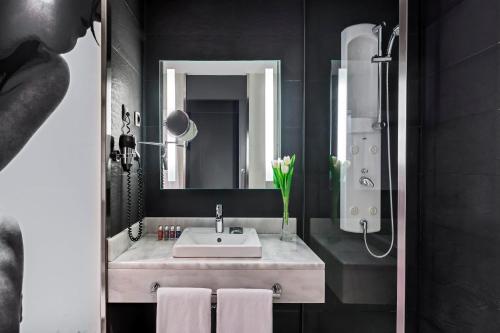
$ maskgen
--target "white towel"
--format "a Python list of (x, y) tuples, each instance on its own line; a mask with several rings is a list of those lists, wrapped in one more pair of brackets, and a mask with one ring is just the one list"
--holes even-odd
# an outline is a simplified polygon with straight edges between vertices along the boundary
[(217, 292), (217, 333), (272, 333), (273, 329), (272, 314), (272, 291), (267, 289), (266, 290), (258, 289), (219, 289)]
[(159, 288), (157, 292), (157, 309), (156, 332), (159, 333), (211, 333), (211, 290), (202, 288)]

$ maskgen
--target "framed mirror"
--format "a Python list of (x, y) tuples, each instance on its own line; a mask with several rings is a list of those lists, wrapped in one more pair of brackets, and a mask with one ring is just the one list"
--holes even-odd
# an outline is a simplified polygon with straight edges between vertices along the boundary
[(279, 60), (263, 61), (213, 61), (165, 60), (160, 62), (160, 109), (162, 147), (160, 155), (162, 189), (274, 189), (271, 161), (280, 155), (280, 64)]

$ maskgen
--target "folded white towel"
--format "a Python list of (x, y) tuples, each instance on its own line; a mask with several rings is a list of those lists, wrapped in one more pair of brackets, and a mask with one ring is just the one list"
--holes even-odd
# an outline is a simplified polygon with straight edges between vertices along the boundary
[(267, 289), (218, 289), (217, 294), (217, 333), (272, 333), (273, 329), (272, 312), (272, 291)]
[(211, 290), (202, 288), (159, 288), (157, 292), (157, 310), (156, 333), (211, 333)]

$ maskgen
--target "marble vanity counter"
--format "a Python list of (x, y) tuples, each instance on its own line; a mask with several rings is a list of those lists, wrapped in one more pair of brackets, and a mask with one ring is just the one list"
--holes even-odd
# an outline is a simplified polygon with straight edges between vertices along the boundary
[(299, 237), (295, 236), (292, 242), (281, 242), (278, 234), (260, 234), (259, 236), (262, 246), (262, 258), (172, 258), (172, 251), (175, 241), (158, 241), (155, 235), (149, 234), (134, 244), (126, 251), (108, 264), (108, 269), (195, 269), (200, 270), (209, 269), (231, 269), (235, 270), (248, 269), (256, 270), (265, 269), (281, 269), (285, 270), (294, 269), (324, 270), (324, 263)]
[[(158, 225), (180, 225), (184, 228), (188, 226), (205, 226), (214, 224), (212, 219), (191, 220), (175, 218), (163, 218), (161, 219), (147, 219), (145, 225), (146, 235), (140, 240), (134, 243), (129, 241), (126, 230), (108, 240), (108, 303), (156, 303), (156, 293), (151, 291), (154, 284), (163, 287), (201, 287), (216, 290), (220, 288), (251, 288), (268, 289), (278, 282), (282, 287), (281, 298), (274, 300), (278, 303), (323, 303), (325, 291), (325, 264), (296, 234), (291, 242), (280, 241), (278, 232), (281, 219), (228, 219), (226, 226), (234, 225), (253, 227), (257, 230), (262, 247), (262, 258), (173, 258), (172, 253), (175, 240), (158, 241), (154, 232)], [(137, 225), (133, 229), (137, 234)]]

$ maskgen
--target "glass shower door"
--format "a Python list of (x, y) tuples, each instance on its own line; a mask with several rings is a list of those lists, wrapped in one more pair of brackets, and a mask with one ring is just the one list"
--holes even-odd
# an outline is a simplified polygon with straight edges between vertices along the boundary
[[(326, 304), (315, 308), (306, 306), (306, 332), (396, 332), (397, 270), (397, 161), (398, 133), (397, 100), (398, 96), (397, 57), (390, 59), (379, 53), (379, 42), (375, 24), (359, 24), (343, 29), (341, 37), (341, 58), (330, 62), (330, 137), (328, 163), (328, 181), (322, 186), (328, 186), (329, 211), (327, 216), (309, 217), (310, 245), (326, 264)], [(317, 316), (314, 321), (311, 316), (312, 312)]]

